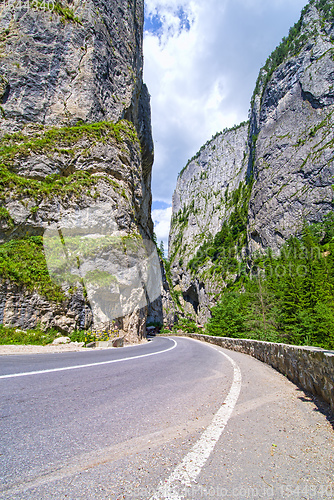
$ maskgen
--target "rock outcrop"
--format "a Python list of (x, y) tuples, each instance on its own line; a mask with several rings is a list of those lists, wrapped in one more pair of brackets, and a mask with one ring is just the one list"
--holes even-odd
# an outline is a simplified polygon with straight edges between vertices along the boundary
[[(77, 282), (58, 283), (51, 280), (43, 249), (43, 236), (48, 228), (57, 228), (66, 256), (69, 252), (61, 233), (63, 228), (70, 230), (72, 224), (77, 236), (114, 238), (114, 246), (123, 245), (124, 253), (129, 249), (127, 241), (136, 240), (145, 250), (153, 232), (151, 216), (151, 170), (153, 159), (149, 95), (142, 79), (143, 0), (84, 0), (45, 3), (20, 1), (0, 4), (0, 196), (1, 200), (0, 215), (0, 298), (0, 323), (28, 328), (40, 324), (45, 328), (55, 327), (64, 332), (95, 326), (106, 315), (102, 312), (98, 318), (92, 310), (82, 272), (88, 252), (81, 247), (78, 256)], [(142, 300), (123, 316), (110, 318), (134, 340), (145, 335), (146, 311), (150, 298), (140, 283), (147, 300)], [(100, 248), (99, 258), (105, 263), (111, 254)], [(122, 279), (117, 275), (118, 282), (118, 294), (122, 294)], [(138, 262), (128, 265), (136, 268)]]
[(259, 84), (254, 96), (254, 102), (251, 112), (251, 121), (250, 132), (254, 140), (254, 176), (256, 180), (250, 201), (249, 222), (249, 243), (251, 251), (271, 247), (276, 253), (289, 236), (300, 233), (304, 222), (319, 222), (333, 207), (333, 191), (332, 187), (334, 171), (333, 154), (334, 128), (334, 28), (332, 22), (326, 22), (323, 11), (312, 4), (302, 14), (299, 38), (302, 45), (297, 54), (289, 58), (276, 68), (268, 82), (264, 85), (266, 71), (262, 70), (259, 79)]
[[(176, 308), (183, 314), (195, 316), (200, 323), (206, 319), (220, 289), (237, 272), (235, 264), (233, 269), (221, 269), (215, 250), (225, 238), (230, 238), (230, 245), (239, 253), (252, 254), (270, 247), (276, 254), (291, 235), (300, 233), (305, 222), (310, 223), (321, 221), (326, 214), (333, 209), (333, 187), (334, 165), (333, 158), (334, 130), (333, 126), (334, 100), (334, 6), (332, 1), (322, 2), (312, 1), (303, 9), (301, 17), (278, 48), (273, 52), (260, 72), (252, 100), (250, 112), (250, 121), (235, 130), (225, 132), (206, 144), (199, 153), (185, 168), (179, 177), (173, 200), (173, 210), (169, 254), (171, 262), (171, 278), (179, 303)], [(237, 240), (233, 235), (238, 229), (242, 237)], [(224, 254), (224, 264), (228, 263), (228, 257)]]
[(249, 167), (248, 128), (248, 122), (235, 128), (219, 134), (206, 144), (202, 149), (188, 164), (184, 170), (180, 173), (173, 197), (173, 211), (169, 241), (169, 256), (171, 263), (171, 272), (173, 277), (174, 295), (182, 310), (187, 314), (195, 312), (200, 322), (208, 318), (211, 301), (211, 297), (218, 293), (220, 285), (205, 274), (206, 266), (196, 273), (192, 272), (188, 265), (191, 260), (204, 243), (216, 235), (221, 228), (222, 222), (228, 218), (233, 208), (229, 202), (231, 194), (239, 187), (240, 183), (245, 181)]

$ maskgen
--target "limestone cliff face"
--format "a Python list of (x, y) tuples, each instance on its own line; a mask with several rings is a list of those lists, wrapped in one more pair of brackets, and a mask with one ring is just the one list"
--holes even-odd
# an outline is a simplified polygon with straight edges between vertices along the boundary
[(228, 193), (234, 191), (246, 177), (249, 159), (248, 144), (248, 123), (219, 134), (205, 145), (196, 157), (192, 159), (184, 170), (179, 176), (176, 188), (173, 197), (173, 208), (172, 229), (170, 235), (170, 245), (177, 251), (175, 240), (180, 239), (180, 226), (184, 225), (183, 236), (187, 243), (182, 253), (185, 262), (191, 258), (195, 250), (210, 234), (214, 236), (220, 227), (221, 221), (227, 218), (230, 210), (226, 203)]
[[(142, 79), (143, 0), (71, 0), (60, 3), (38, 4), (33, 9), (32, 2), (2, 3), (0, 7), (0, 198), (0, 238), (3, 263), (0, 267), (1, 285), (0, 323), (16, 325), (24, 328), (33, 327), (39, 322), (45, 327), (56, 327), (64, 331), (93, 326), (95, 321), (86, 292), (81, 285), (53, 287), (43, 261), (42, 237), (47, 228), (63, 226), (69, 230), (72, 222), (76, 228), (83, 228), (82, 220), (89, 212), (88, 233), (105, 227), (124, 244), (131, 238), (142, 241), (151, 239), (153, 227), (150, 214), (151, 200), (150, 182), (153, 157), (149, 96)], [(119, 321), (120, 326), (136, 339), (144, 334), (146, 311), (141, 301), (140, 306)], [(38, 255), (43, 277), (32, 284), (34, 273), (23, 274), (18, 261), (16, 270), (10, 263), (22, 251), (21, 261), (34, 267)]]
[[(222, 270), (218, 265), (222, 258), (216, 250), (224, 239), (230, 238), (230, 246), (249, 254), (270, 247), (277, 253), (288, 237), (301, 231), (304, 222), (318, 222), (333, 208), (333, 182), (334, 170), (333, 155), (334, 133), (333, 123), (334, 101), (334, 5), (332, 1), (320, 2), (313, 0), (303, 10), (300, 20), (290, 31), (289, 35), (268, 59), (259, 76), (251, 105), (249, 124), (219, 136), (222, 146), (219, 150), (214, 141), (206, 145), (198, 157), (188, 164), (178, 181), (173, 200), (172, 226), (170, 236), (170, 258), (172, 262), (172, 280), (179, 299), (178, 309), (183, 313), (195, 315), (200, 322), (208, 316), (208, 306), (215, 304), (215, 296), (226, 282), (240, 272), (237, 265)], [(237, 216), (245, 214), (244, 224), (239, 224), (240, 231), (246, 233), (243, 241), (234, 239), (233, 232), (238, 226)], [(210, 161), (212, 155), (216, 155), (214, 169)], [(209, 240), (218, 235), (211, 245)], [(233, 194), (240, 182), (241, 188)], [(229, 192), (223, 196), (228, 184)], [(240, 201), (240, 191), (245, 199)], [(224, 254), (224, 263), (229, 262)]]
[(17, 132), (25, 125), (34, 124), (48, 127), (73, 125), (80, 120), (86, 122), (117, 121), (122, 118), (132, 119), (143, 137), (147, 129), (146, 140), (150, 143), (149, 115), (146, 111), (139, 113), (138, 109), (147, 103), (147, 91), (142, 82), (143, 57), (142, 52), (143, 0), (83, 0), (75, 0), (62, 3), (49, 2), (50, 9), (35, 8), (27, 1), (5, 3), (1, 5), (0, 31), (0, 77), (2, 81), (2, 97), (5, 119), (1, 123), (1, 134)]
[[(284, 242), (290, 235), (300, 232), (304, 221), (311, 222), (318, 222), (333, 208), (333, 177), (334, 173), (333, 150), (334, 130), (333, 126), (334, 98), (334, 30), (332, 22), (326, 22), (322, 12), (311, 4), (302, 17), (302, 25), (299, 37), (306, 37), (299, 54), (286, 60), (275, 70), (266, 86), (261, 82), (255, 95), (251, 118), (251, 134), (255, 134), (256, 140), (254, 151), (254, 176), (256, 180), (251, 198), (249, 216), (249, 243), (251, 251), (271, 247), (277, 252)], [(263, 71), (259, 80), (265, 75)]]
[(187, 265), (204, 243), (215, 236), (221, 228), (222, 222), (228, 218), (231, 212), (230, 196), (246, 178), (249, 165), (248, 130), (248, 122), (235, 128), (219, 134), (205, 145), (195, 158), (191, 160), (179, 177), (173, 197), (173, 211), (169, 243), (169, 255), (172, 265), (173, 284), (177, 293), (181, 308), (184, 312), (190, 314), (195, 311), (199, 321), (203, 321), (207, 318), (212, 295), (218, 292), (218, 284), (205, 274), (205, 265), (199, 273), (194, 274)]

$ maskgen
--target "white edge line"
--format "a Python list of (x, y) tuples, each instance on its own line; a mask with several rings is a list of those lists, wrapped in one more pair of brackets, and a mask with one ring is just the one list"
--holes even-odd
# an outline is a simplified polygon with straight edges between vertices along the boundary
[(3, 375), (0, 376), (0, 379), (5, 379), (32, 375), (50, 373), (71, 370), (104, 365), (136, 359), (152, 356), (160, 354), (165, 353), (173, 349), (177, 346), (177, 342), (173, 339), (169, 339), (175, 344), (171, 347), (162, 351), (129, 357), (125, 358), (94, 363), (58, 368), (44, 370), (27, 372), (11, 374)]
[[(233, 381), (229, 392), (225, 400), (220, 408), (215, 415), (212, 421), (192, 448), (171, 474), (165, 482), (161, 483), (155, 494), (149, 500), (182, 500), (187, 493), (187, 489), (191, 487), (191, 482), (195, 481), (213, 450), (231, 416), (240, 394), (241, 386), (241, 372), (236, 362), (229, 356), (222, 351), (218, 350), (233, 366)], [(217, 351), (214, 346), (208, 345)]]

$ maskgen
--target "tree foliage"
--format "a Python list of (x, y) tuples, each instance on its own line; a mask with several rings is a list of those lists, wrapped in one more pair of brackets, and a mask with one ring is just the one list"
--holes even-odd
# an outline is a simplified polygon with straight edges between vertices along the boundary
[(247, 183), (240, 183), (237, 189), (227, 196), (227, 208), (231, 211), (228, 219), (223, 222), (221, 230), (213, 237), (209, 235), (207, 239), (204, 243), (197, 251), (195, 255), (189, 262), (187, 266), (190, 271), (194, 274), (207, 263), (212, 265), (213, 272), (220, 272), (224, 279), (228, 273), (236, 272), (239, 268), (239, 256), (246, 244), (246, 233), (249, 201), (253, 183), (253, 179), (249, 179)]
[(270, 250), (264, 255), (255, 257), (250, 264), (248, 274), (241, 276), (235, 284), (225, 289), (217, 306), (212, 309), (212, 317), (206, 326), (207, 334), (248, 338), (281, 342), (298, 345), (311, 345), (334, 350), (334, 214), (330, 213), (323, 222), (304, 227), (301, 238), (291, 237), (282, 248), (279, 256), (274, 256)]

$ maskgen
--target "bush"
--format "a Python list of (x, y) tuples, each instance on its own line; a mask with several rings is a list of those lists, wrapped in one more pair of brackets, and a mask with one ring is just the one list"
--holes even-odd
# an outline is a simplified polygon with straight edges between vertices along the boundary
[(245, 318), (245, 295), (238, 292), (232, 291), (223, 294), (222, 298), (218, 305), (212, 309), (212, 316), (205, 329), (207, 334), (217, 336), (223, 336), (237, 338), (243, 337), (246, 329)]

